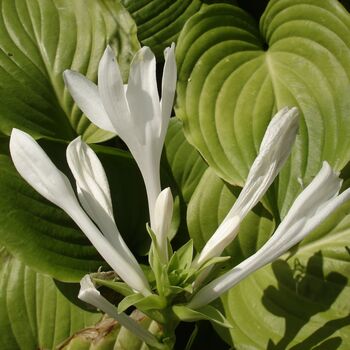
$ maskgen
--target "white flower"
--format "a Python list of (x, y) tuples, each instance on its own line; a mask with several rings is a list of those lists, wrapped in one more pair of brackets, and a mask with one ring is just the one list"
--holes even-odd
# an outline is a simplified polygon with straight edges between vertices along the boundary
[(209, 303), (231, 288), (248, 275), (263, 266), (271, 262), (280, 256), (301, 240), (331, 214), (337, 208), (345, 202), (350, 199), (350, 188), (339, 195), (342, 181), (325, 161), (323, 166), (317, 175), (309, 185), (302, 192), (296, 199), (289, 211), (271, 238), (267, 241), (263, 247), (254, 254), (220, 277), (214, 280), (198, 291), (188, 305), (190, 308), (197, 308)]
[[(245, 184), (238, 198), (218, 229), (208, 241), (197, 259), (200, 264), (215, 256), (220, 256), (225, 247), (232, 242), (238, 232), (239, 225), (250, 210), (258, 203), (278, 174), (281, 168), (287, 159), (294, 143), (298, 128), (299, 113), (297, 107), (290, 108), (292, 109), (284, 108), (274, 116), (269, 124), (261, 143), (258, 155), (251, 167)], [(232, 228), (228, 227), (226, 221), (233, 218), (239, 218), (239, 220), (235, 219), (232, 223)], [(221, 225), (225, 225), (224, 229)]]
[(76, 103), (92, 122), (101, 128), (116, 133), (125, 142), (139, 166), (146, 186), (150, 215), (151, 227), (154, 222), (154, 209), (157, 197), (161, 191), (159, 171), (161, 154), (165, 136), (167, 129), (174, 99), (177, 75), (173, 43), (173, 45), (165, 50), (165, 61), (162, 84), (162, 98), (160, 102), (157, 89), (155, 57), (149, 47), (143, 47), (137, 52), (132, 61), (127, 87), (123, 85), (121, 74), (112, 49), (108, 46), (99, 64), (98, 79), (98, 87), (93, 83), (80, 74), (69, 70), (65, 71), (64, 76), (66, 85)]
[(81, 287), (79, 293), (78, 298), (92, 305), (101, 310), (118, 321), (120, 325), (126, 328), (143, 341), (147, 344), (152, 346), (156, 348), (161, 347), (155, 336), (147, 330), (134, 320), (124, 313), (118, 313), (114, 305), (110, 303), (107, 299), (105, 299), (95, 287), (89, 275), (85, 275), (80, 283)]
[(173, 199), (172, 194), (170, 188), (165, 188), (159, 195), (156, 201), (155, 206), (155, 214), (154, 221), (153, 230), (157, 238), (157, 242), (161, 261), (165, 264), (168, 260), (168, 237), (172, 218), (173, 210)]
[(121, 254), (124, 255), (124, 259), (128, 261), (139, 274), (144, 275), (136, 259), (122, 238), (114, 220), (112, 202), (107, 178), (102, 165), (98, 158), (92, 149), (78, 137), (69, 144), (67, 148), (67, 161), (70, 168), (76, 181), (77, 192), (79, 200), (84, 209), (98, 226), (111, 245)]
[[(68, 156), (71, 167), (76, 178), (79, 191), (79, 197), (87, 211), (106, 236), (102, 234), (80, 205), (68, 179), (52, 162), (43, 150), (31, 136), (17, 129), (13, 129), (10, 141), (10, 151), (15, 167), (24, 179), (38, 192), (47, 199), (63, 209), (75, 222), (85, 234), (103, 258), (131, 288), (145, 295), (149, 295), (151, 292), (146, 278), (136, 260), (121, 238), (112, 219), (110, 217), (112, 208), (110, 200), (108, 187), (103, 169), (96, 156), (92, 154), (92, 150), (82, 145), (79, 139), (75, 140), (69, 147)], [(103, 220), (108, 221), (104, 225)]]

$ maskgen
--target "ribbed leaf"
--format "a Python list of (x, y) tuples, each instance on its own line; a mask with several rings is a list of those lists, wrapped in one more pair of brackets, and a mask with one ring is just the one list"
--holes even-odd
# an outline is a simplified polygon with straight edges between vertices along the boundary
[[(97, 271), (100, 266), (105, 264), (94, 248), (73, 222), (63, 211), (47, 201), (26, 184), (14, 168), (9, 158), (4, 155), (0, 155), (0, 205), (2, 212), (7, 214), (0, 216), (0, 242), (14, 255), (30, 266), (41, 272), (49, 274), (60, 280), (67, 281), (78, 281), (84, 274)], [(127, 153), (109, 148), (98, 146), (96, 150), (106, 170), (107, 176), (109, 177), (117, 225), (124, 236), (130, 248), (144, 252), (148, 245), (148, 237), (144, 227), (148, 213), (144, 185), (140, 174), (134, 162)], [(59, 168), (67, 174), (70, 174), (65, 159), (65, 144), (51, 141), (40, 142)]]
[(314, 349), (328, 349), (347, 350), (350, 343), (350, 253), (349, 249), (350, 235), (350, 203), (335, 212), (322, 226), (308, 238), (302, 242), (296, 253), (287, 260), (287, 256), (258, 271), (232, 289), (223, 299), (227, 316), (234, 326), (231, 332), (232, 341), (237, 349), (291, 349), (295, 350)]
[(216, 173), (231, 184), (242, 186), (256, 154), (267, 124), (275, 112), (282, 107), (297, 105), (301, 112), (300, 132), (291, 160), (282, 172), (277, 193), (279, 208), (283, 216), (300, 189), (300, 180), (308, 184), (325, 159), (336, 169), (342, 169), (350, 158), (349, 136), (350, 128), (350, 83), (350, 16), (337, 0), (324, 1), (308, 0), (271, 0), (260, 21), (260, 28), (254, 19), (240, 8), (227, 4), (215, 4), (204, 7), (187, 22), (178, 40), (177, 53), (179, 72), (177, 115), (183, 121), (186, 134), (189, 140), (201, 153)]
[(8, 135), (13, 127), (25, 130), (36, 136), (42, 135), (64, 139), (71, 139), (77, 134), (82, 134), (87, 141), (92, 142), (101, 141), (111, 137), (111, 134), (100, 130), (89, 122), (73, 103), (72, 99), (64, 87), (62, 72), (66, 69), (74, 69), (96, 81), (98, 62), (107, 44), (111, 44), (117, 49), (122, 67), (127, 66), (133, 51), (139, 46), (134, 31), (134, 24), (127, 12), (121, 7), (118, 0), (5, 0), (1, 0), (0, 8), (0, 131)]
[(202, 159), (196, 149), (188, 143), (183, 133), (182, 122), (176, 118), (172, 118), (170, 122), (165, 142), (165, 153), (167, 161), (170, 167), (171, 173), (178, 188), (185, 202), (188, 203), (199, 181), (207, 167), (206, 163)]
[(163, 50), (173, 42), (175, 42), (180, 31), (188, 18), (195, 14), (200, 8), (202, 4), (202, 0), (140, 0), (136, 1), (132, 0), (122, 0), (123, 4), (133, 17), (138, 27), (138, 37), (142, 44), (151, 47), (153, 51), (159, 58), (163, 58)]
[(25, 265), (16, 259), (2, 252), (0, 274), (0, 348), (4, 350), (13, 350), (18, 349), (25, 350), (46, 349), (54, 349), (58, 344), (71, 335), (82, 328), (95, 324), (103, 316), (96, 312), (92, 313), (84, 310), (73, 304), (65, 298), (57, 288), (53, 280), (49, 277), (36, 272)]

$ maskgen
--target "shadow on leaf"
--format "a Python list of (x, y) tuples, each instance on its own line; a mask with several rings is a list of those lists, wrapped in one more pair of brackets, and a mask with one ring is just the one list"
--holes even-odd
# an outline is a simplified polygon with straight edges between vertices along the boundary
[[(278, 282), (278, 287), (270, 286), (264, 291), (262, 301), (266, 309), (275, 315), (285, 319), (285, 332), (283, 337), (275, 344), (270, 338), (267, 349), (270, 350), (285, 350), (299, 332), (309, 321), (315, 315), (329, 309), (347, 284), (347, 278), (338, 272), (331, 272), (325, 276), (323, 270), (323, 257), (321, 252), (316, 252), (308, 261), (307, 266), (302, 265), (298, 259), (294, 259), (294, 265), (293, 269), (284, 260), (277, 260), (272, 265), (273, 272)], [(342, 339), (339, 337), (328, 338), (338, 330), (345, 326), (350, 324), (350, 313), (348, 316), (333, 320), (327, 321), (324, 325), (298, 344), (289, 349), (293, 350), (320, 349), (335, 350), (341, 345)]]

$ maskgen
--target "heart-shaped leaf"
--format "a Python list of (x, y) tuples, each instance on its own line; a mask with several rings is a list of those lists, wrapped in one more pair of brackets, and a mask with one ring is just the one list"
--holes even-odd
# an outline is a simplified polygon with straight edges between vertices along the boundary
[[(0, 242), (14, 255), (30, 266), (63, 281), (79, 281), (82, 276), (87, 273), (96, 272), (100, 266), (105, 264), (94, 248), (84, 235), (64, 212), (47, 201), (26, 184), (14, 168), (8, 156), (0, 155), (0, 206), (6, 215), (0, 215)], [(110, 184), (117, 225), (124, 237), (129, 247), (142, 253), (146, 251), (149, 243), (144, 224), (147, 220), (148, 211), (143, 181), (135, 163), (128, 153), (106, 147), (96, 146), (95, 149), (105, 168)], [(62, 143), (42, 140), (41, 144), (62, 171), (69, 175), (68, 167), (65, 160), (65, 151), (66, 145)]]
[(8, 135), (13, 127), (22, 129), (36, 136), (46, 136), (64, 139), (71, 139), (77, 134), (81, 134), (89, 142), (101, 141), (111, 137), (110, 133), (100, 130), (86, 119), (74, 104), (64, 86), (62, 72), (66, 69), (74, 69), (96, 81), (98, 63), (106, 46), (110, 44), (117, 48), (121, 65), (127, 67), (132, 54), (139, 46), (134, 31), (134, 23), (126, 11), (120, 5), (118, 0), (58, 0), (41, 0), (37, 1), (25, 0), (5, 0), (1, 2), (0, 21), (0, 88), (1, 94), (0, 117), (0, 131)]
[(277, 110), (285, 106), (298, 106), (301, 113), (300, 130), (291, 160), (281, 173), (277, 196), (282, 218), (300, 189), (300, 181), (308, 183), (320, 168), (322, 161), (326, 160), (337, 169), (342, 169), (350, 158), (350, 98), (350, 16), (337, 0), (322, 1), (310, 0), (271, 0), (260, 21), (260, 28), (254, 19), (240, 8), (227, 4), (215, 4), (204, 7), (187, 21), (178, 39), (177, 56), (179, 72), (178, 95), (176, 113), (183, 121), (187, 138), (200, 152), (217, 174), (231, 184), (241, 186), (255, 157), (268, 122)]
[(250, 276), (228, 292), (226, 296), (222, 298), (227, 316), (234, 326), (231, 332), (232, 341), (237, 349), (291, 349), (295, 350), (312, 349), (328, 349), (347, 350), (350, 343), (350, 228), (349, 203), (338, 210), (320, 227), (301, 243), (297, 251), (289, 257), (285, 256)]
[(53, 280), (49, 277), (36, 272), (2, 250), (0, 257), (1, 264), (0, 273), (0, 344), (0, 349), (52, 349), (75, 332), (87, 326), (93, 325), (103, 316), (99, 313), (86, 311), (70, 302), (57, 288)]

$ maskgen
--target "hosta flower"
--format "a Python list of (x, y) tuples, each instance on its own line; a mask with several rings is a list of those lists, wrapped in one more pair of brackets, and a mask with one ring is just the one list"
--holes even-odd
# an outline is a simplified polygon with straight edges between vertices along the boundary
[(98, 87), (79, 73), (68, 70), (63, 73), (66, 85), (76, 103), (92, 122), (101, 128), (116, 133), (125, 142), (139, 166), (146, 186), (150, 216), (151, 226), (154, 226), (154, 214), (156, 199), (161, 191), (159, 170), (161, 153), (173, 103), (177, 76), (173, 45), (165, 50), (165, 59), (160, 100), (158, 94), (156, 76), (156, 63), (154, 55), (148, 47), (141, 48), (133, 58), (131, 65), (128, 84), (124, 87), (119, 67), (116, 61), (115, 56), (111, 48), (107, 47), (99, 64), (98, 77)]
[(52, 162), (43, 150), (31, 136), (17, 129), (13, 129), (10, 141), (10, 151), (15, 167), (24, 179), (38, 192), (47, 199), (61, 208), (70, 216), (85, 234), (100, 254), (121, 278), (133, 289), (148, 296), (151, 292), (146, 278), (135, 258), (127, 247), (120, 235), (113, 218), (111, 201), (108, 184), (102, 166), (93, 151), (78, 138), (69, 145), (67, 153), (70, 166), (77, 183), (78, 196), (86, 212), (83, 209), (79, 203), (68, 179)]
[(188, 305), (190, 308), (197, 308), (207, 304), (235, 285), (248, 275), (263, 266), (271, 262), (280, 256), (301, 240), (324, 220), (337, 208), (350, 198), (350, 188), (339, 195), (342, 182), (337, 173), (332, 170), (328, 163), (324, 162), (323, 166), (317, 175), (313, 180), (301, 193), (296, 199), (289, 211), (271, 238), (267, 241), (263, 247), (254, 254), (220, 277), (215, 279), (198, 291)]
[[(239, 224), (253, 207), (258, 203), (278, 174), (283, 165), (287, 159), (294, 143), (298, 128), (298, 111), (295, 107), (290, 109), (284, 108), (277, 113), (272, 119), (268, 126), (260, 146), (259, 152), (251, 167), (245, 184), (238, 198), (222, 223), (206, 244), (196, 261), (197, 264), (201, 264), (215, 256), (220, 256), (225, 247), (233, 240), (238, 232)], [(227, 220), (235, 218), (231, 225), (227, 225)]]

